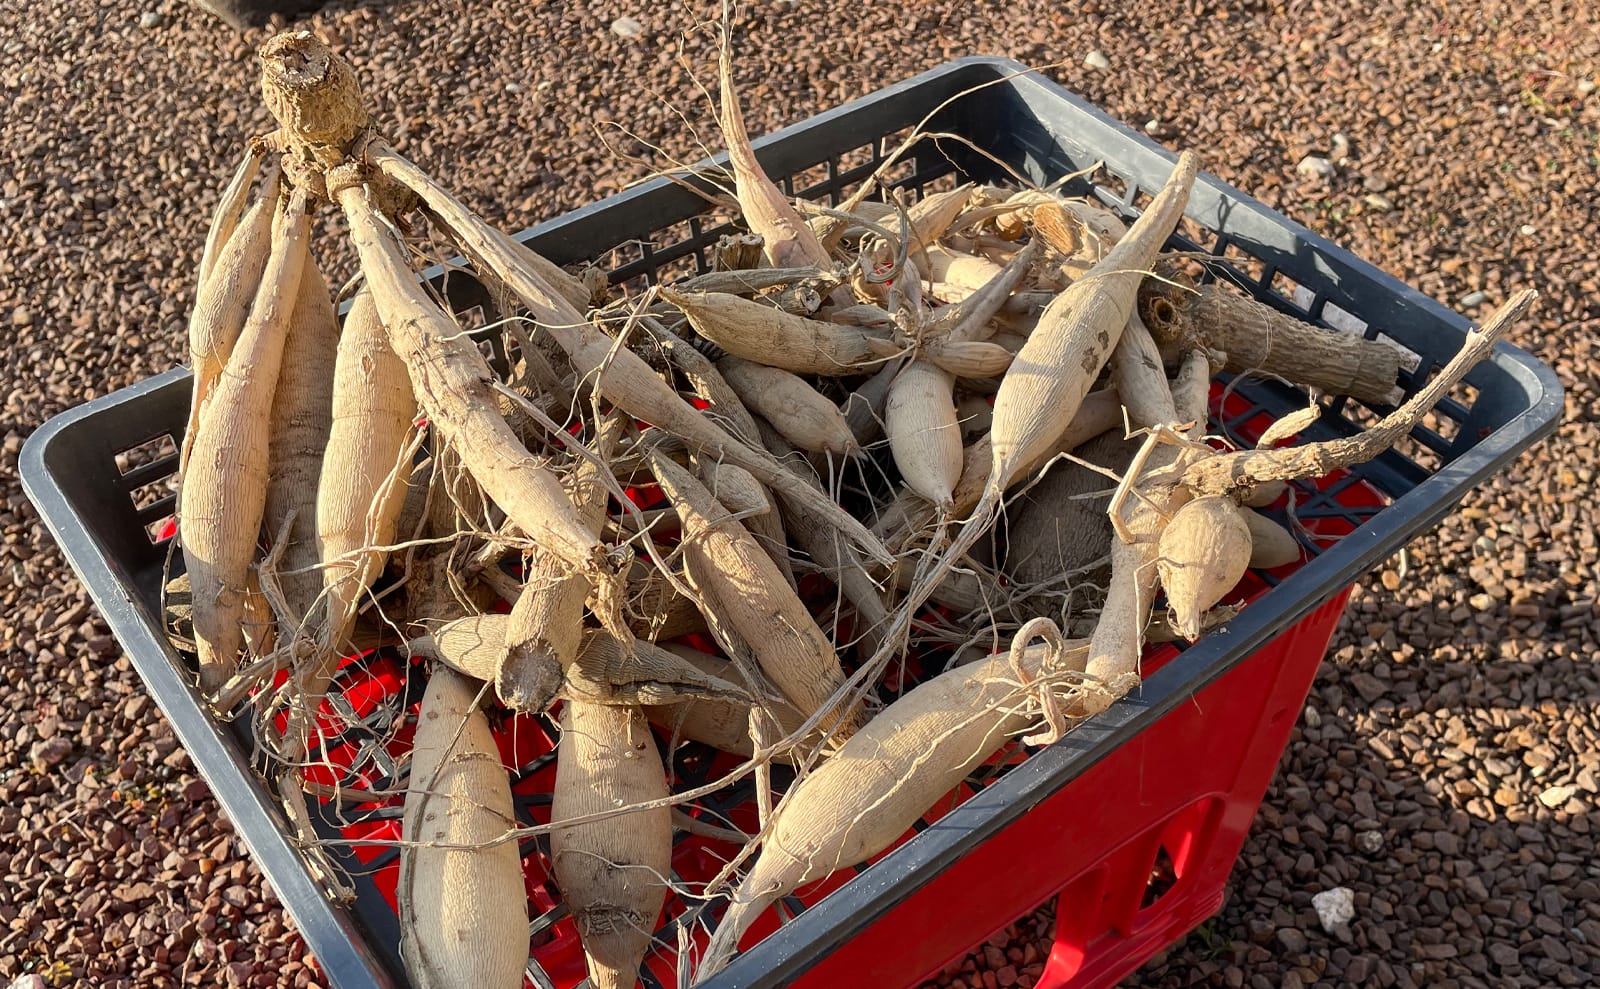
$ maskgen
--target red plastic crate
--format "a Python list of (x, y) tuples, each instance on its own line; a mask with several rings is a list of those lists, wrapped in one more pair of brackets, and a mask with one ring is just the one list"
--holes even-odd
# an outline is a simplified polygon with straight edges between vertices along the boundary
[[(863, 935), (848, 942), (804, 976), (798, 985), (877, 988), (915, 984), (982, 942), (1014, 916), (1058, 894), (1056, 943), (1039, 986), (1078, 989), (1111, 985), (1220, 909), (1227, 880), (1349, 594), (1346, 590), (1283, 633), (1229, 673), (951, 868)], [(552, 791), (555, 735), (544, 720), (520, 715), (496, 732), (507, 766), (523, 768), (514, 791), (534, 822), (548, 823), (548, 808), (537, 798)], [(581, 948), (569, 919), (549, 923), (531, 954), (553, 986), (576, 987), (585, 976)], [(736, 848), (721, 842), (686, 835), (674, 846), (674, 872), (690, 884), (709, 879)], [(548, 856), (531, 848), (523, 861), (533, 913), (558, 916), (559, 895), (546, 871)], [(397, 864), (393, 853), (357, 849), (373, 883), (393, 909)], [(346, 695), (399, 686), (391, 660), (346, 672)], [(382, 842), (399, 838), (399, 820), (390, 818), (344, 828), (346, 838)], [(845, 870), (800, 891), (797, 898), (809, 908), (855, 875)], [(660, 949), (647, 962), (661, 985), (673, 985), (676, 958)], [(755, 831), (754, 806), (748, 800), (725, 810), (735, 825)], [(924, 822), (930, 825), (974, 790), (967, 786), (940, 801)], [(745, 937), (753, 945), (777, 928), (770, 914)], [(395, 735), (392, 755), (408, 749), (410, 730)], [(738, 760), (722, 754), (711, 760), (713, 774)], [(329, 750), (335, 762), (353, 756), (351, 745)], [(1150, 658), (1155, 666), (1174, 653), (1169, 646)], [(668, 913), (683, 907), (673, 896)]]
[[(915, 984), (940, 972), (1021, 914), (1056, 896), (1056, 942), (1038, 984), (1043, 989), (1097, 989), (1112, 986), (1220, 909), (1227, 881), (1349, 594), (1347, 589), (1166, 717), (943, 872), (863, 934), (841, 944), (801, 977), (797, 986), (874, 989)], [(1171, 885), (1158, 895), (1153, 880), (1170, 867)]]

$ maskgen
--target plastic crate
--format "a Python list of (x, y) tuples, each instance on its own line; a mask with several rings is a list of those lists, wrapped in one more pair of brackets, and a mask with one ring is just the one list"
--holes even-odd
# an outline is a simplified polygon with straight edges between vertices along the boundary
[[(1147, 655), (1143, 687), (1053, 746), (996, 760), (935, 810), (910, 839), (866, 869), (847, 870), (783, 902), (792, 919), (776, 930), (771, 910), (745, 943), (764, 936), (708, 986), (912, 986), (1052, 896), (1059, 896), (1057, 941), (1042, 984), (1078, 988), (1110, 985), (1217, 910), (1231, 869), (1355, 579), (1446, 515), (1465, 494), (1554, 427), (1563, 401), (1554, 374), (1523, 351), (1502, 344), (1402, 447), (1351, 471), (1297, 489), (1297, 515), (1318, 538), (1307, 538), (1308, 563), (1248, 577), (1237, 594), (1252, 601), (1237, 618), (1185, 650), (1166, 646)], [(203, 712), (185, 666), (162, 632), (158, 595), (169, 546), (171, 447), (184, 425), (190, 377), (177, 369), (57, 416), (31, 437), (21, 456), (25, 489), (301, 931), (328, 979), (341, 989), (404, 986), (391, 898), (393, 851), (357, 847), (344, 862), (357, 874), (353, 904), (331, 902), (287, 837), (289, 825), (253, 763), (248, 737)], [(1174, 155), (1012, 61), (976, 57), (949, 64), (758, 141), (761, 160), (792, 194), (833, 199), (870, 173), (913, 125), (954, 138), (925, 139), (891, 177), (912, 192), (965, 180), (1003, 181), (1002, 164), (1040, 184), (1103, 162), (1104, 168), (1064, 187), (1132, 214), (1169, 172)], [(1175, 247), (1217, 255), (1216, 272), (1280, 309), (1346, 330), (1390, 337), (1419, 357), (1402, 383), (1412, 390), (1457, 350), (1468, 321), (1214, 178), (1201, 175)], [(705, 267), (708, 245), (731, 227), (705, 217), (699, 197), (659, 179), (527, 231), (520, 237), (561, 264), (599, 258), (623, 244), (614, 280), (673, 278)], [(582, 954), (541, 862), (548, 845), (538, 838), (523, 845), (535, 917), (529, 983), (568, 987), (582, 980)], [(525, 819), (543, 820), (552, 765), (549, 723), (520, 717), (500, 733)], [(1214, 429), (1245, 439), (1305, 400), (1295, 389), (1253, 379), (1216, 398)], [(390, 657), (353, 663), (344, 691), (358, 722), (385, 691), (415, 701), (419, 679)], [(1385, 411), (1334, 399), (1306, 440), (1350, 434)], [(680, 839), (673, 863), (679, 878), (702, 878), (719, 863), (712, 842)], [(667, 925), (643, 977), (670, 986), (675, 929)], [(677, 752), (671, 768), (686, 785), (717, 768), (708, 751)], [(396, 815), (369, 809), (358, 832), (381, 837)], [(738, 791), (700, 810), (742, 818)], [(324, 835), (352, 834), (327, 807), (316, 807)], [(119, 470), (118, 455), (129, 453), (138, 465)]]

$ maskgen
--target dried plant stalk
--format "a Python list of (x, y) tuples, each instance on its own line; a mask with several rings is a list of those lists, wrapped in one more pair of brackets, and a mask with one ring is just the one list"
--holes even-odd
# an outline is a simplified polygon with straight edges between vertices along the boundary
[(671, 649), (636, 639), (626, 648), (606, 631), (588, 630), (578, 656), (566, 672), (565, 693), (588, 702), (615, 705), (667, 705), (692, 700), (728, 701), (749, 704), (751, 697), (748, 691), (721, 677), (708, 672)]
[[(651, 721), (667, 729), (675, 738), (704, 743), (725, 752), (748, 756), (754, 752), (750, 731), (753, 701), (721, 697), (697, 697), (675, 703), (645, 706), (645, 713)], [(681, 644), (669, 643), (665, 649), (706, 676), (720, 682), (734, 682), (740, 677), (729, 660), (699, 652)], [(762, 699), (761, 712), (777, 721), (781, 733), (786, 736), (795, 734), (806, 719), (791, 704), (778, 699)], [(786, 761), (792, 757), (779, 754), (778, 761)]]
[(1177, 348), (1204, 346), (1226, 354), (1225, 370), (1236, 373), (1254, 371), (1277, 375), (1294, 383), (1337, 395), (1347, 395), (1369, 404), (1392, 406), (1402, 395), (1396, 380), (1406, 358), (1399, 349), (1384, 342), (1324, 329), (1299, 320), (1223, 285), (1209, 284), (1196, 288), (1186, 285), (1171, 266), (1163, 266), (1159, 271), (1168, 281), (1149, 279), (1140, 291), (1140, 311), (1158, 345)]
[(1241, 498), (1259, 484), (1324, 476), (1338, 469), (1369, 460), (1393, 446), (1404, 435), (1481, 360), (1485, 358), (1505, 331), (1530, 310), (1538, 292), (1524, 289), (1507, 302), (1486, 322), (1468, 333), (1461, 350), (1422, 390), (1376, 425), (1355, 436), (1289, 448), (1240, 451), (1202, 460), (1190, 468), (1182, 480), (1198, 495), (1228, 493)]
[[(1172, 475), (1172, 468), (1209, 455), (1208, 451), (1165, 445), (1158, 447), (1145, 464), (1132, 466), (1128, 484), (1139, 485), (1142, 496), (1111, 505), (1115, 525), (1131, 538), (1111, 541), (1112, 573), (1107, 595), (1092, 637), (1086, 671), (1099, 688), (1085, 691), (1080, 712), (1088, 714), (1102, 710), (1136, 683), (1144, 633), (1158, 585), (1156, 567), (1160, 535), (1169, 518), (1189, 500), (1190, 494)], [(1204, 430), (1210, 372), (1208, 358), (1192, 351), (1170, 391), (1174, 419), (1194, 426), (1187, 438), (1197, 440)], [(1162, 479), (1152, 484), (1148, 478), (1159, 473)]]

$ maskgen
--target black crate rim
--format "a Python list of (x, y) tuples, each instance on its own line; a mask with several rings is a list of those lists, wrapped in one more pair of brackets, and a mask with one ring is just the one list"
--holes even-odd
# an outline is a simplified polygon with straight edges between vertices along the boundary
[[(1520, 347), (1501, 342), (1489, 359), (1525, 390), (1531, 400), (1517, 415), (1382, 509), (1382, 525), (1364, 524), (1268, 592), (1262, 599), (1146, 679), (1138, 690), (973, 796), (923, 833), (767, 938), (704, 985), (716, 989), (784, 986), (930, 881), (942, 868), (993, 835), (1233, 667), (1276, 634), (1447, 515), (1466, 493), (1508, 464), (1518, 453), (1555, 430), (1562, 409), (1563, 391), (1553, 371)], [(344, 910), (327, 900), (290, 840), (287, 820), (255, 780), (255, 772), (199, 704), (173, 663), (138, 664), (148, 688), (283, 902), (330, 982), (345, 989), (401, 986)], [(62, 436), (85, 419), (186, 380), (190, 372), (179, 367), (67, 411), (43, 424), (25, 443), (18, 468), (26, 493), (129, 656), (171, 651), (138, 614), (129, 576), (98, 540), (82, 528), (49, 464)], [(1170, 165), (1177, 155), (1016, 61), (977, 55), (955, 60), (754, 141), (756, 150), (841, 121), (860, 108), (975, 68), (991, 71), (996, 82), (1019, 78)], [(1197, 182), (1226, 195), (1231, 208), (1271, 215), (1306, 248), (1360, 269), (1404, 307), (1422, 310), (1463, 332), (1472, 324), (1463, 317), (1205, 172)], [(659, 177), (526, 230), (517, 239), (561, 243), (563, 232), (586, 221), (637, 209), (667, 192), (690, 194)]]

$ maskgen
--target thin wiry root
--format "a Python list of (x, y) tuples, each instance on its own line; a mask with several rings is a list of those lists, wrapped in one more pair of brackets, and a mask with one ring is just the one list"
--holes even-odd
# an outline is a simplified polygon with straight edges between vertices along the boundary
[[(1121, 541), (1130, 545), (1140, 540), (1127, 527), (1123, 510), (1127, 497), (1136, 497), (1146, 505), (1160, 514), (1161, 509), (1138, 491), (1138, 484), (1164, 484), (1161, 471), (1146, 475), (1143, 470), (1157, 444), (1165, 443), (1184, 449), (1203, 451), (1207, 454), (1214, 452), (1202, 442), (1189, 439), (1184, 434), (1196, 425), (1191, 423), (1175, 426), (1161, 424), (1127, 434), (1129, 439), (1143, 432), (1146, 438), (1124, 474), (1113, 495), (1107, 509), (1115, 532)], [(1084, 464), (1098, 471), (1102, 469)]]
[[(1047, 670), (1053, 668), (1066, 651), (1059, 628), (1051, 621), (1042, 618), (1032, 620), (1023, 625), (1014, 639), (1009, 654), (1010, 665), (1024, 686), (1029, 685), (1031, 679), (1023, 670), (1022, 657), (1032, 639), (1037, 637), (1044, 640), (1051, 652), (1051, 657), (1044, 665)], [(1065, 718), (1051, 690), (1043, 688), (1031, 694), (1037, 701), (1047, 727), (1045, 731), (1024, 736), (1023, 743), (1031, 745), (1051, 744), (1063, 737), (1067, 729)]]

